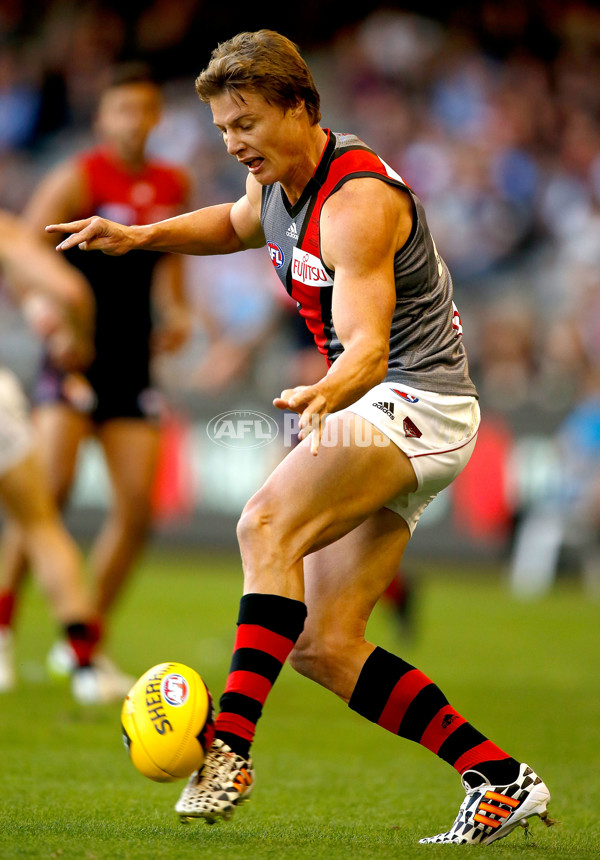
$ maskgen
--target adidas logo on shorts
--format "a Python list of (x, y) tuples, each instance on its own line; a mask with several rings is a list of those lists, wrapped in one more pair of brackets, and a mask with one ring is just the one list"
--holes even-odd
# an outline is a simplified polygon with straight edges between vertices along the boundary
[(394, 412), (394, 402), (375, 402), (371, 405), (379, 409), (386, 414), (393, 420), (395, 419)]

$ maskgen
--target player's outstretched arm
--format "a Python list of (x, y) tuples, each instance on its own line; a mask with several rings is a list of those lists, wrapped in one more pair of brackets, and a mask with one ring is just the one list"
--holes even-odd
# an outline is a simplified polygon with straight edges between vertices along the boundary
[(204, 208), (149, 225), (126, 226), (97, 216), (81, 220), (49, 225), (45, 228), (47, 233), (70, 233), (57, 246), (57, 250), (65, 251), (76, 246), (85, 251), (98, 250), (109, 255), (118, 256), (134, 249), (202, 255), (225, 254), (264, 245), (265, 241), (260, 222), (260, 190), (250, 185), (247, 194), (235, 203), (221, 204)]

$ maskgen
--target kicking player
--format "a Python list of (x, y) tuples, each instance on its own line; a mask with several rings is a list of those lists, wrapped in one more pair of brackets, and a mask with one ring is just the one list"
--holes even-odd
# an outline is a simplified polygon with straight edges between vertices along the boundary
[(451, 706), (439, 688), (417, 668), (365, 640), (365, 628), (372, 608), (397, 571), (405, 548), (424, 508), (465, 466), (473, 450), (480, 418), (476, 390), (469, 376), (460, 318), (452, 299), (452, 280), (429, 232), (422, 204), (405, 181), (353, 134), (335, 134), (320, 126), (319, 94), (297, 48), (280, 34), (265, 30), (241, 34), (220, 45), (195, 83), (200, 99), (209, 104), (227, 149), (247, 170), (246, 194), (234, 203), (214, 206), (148, 226), (126, 227), (98, 217), (48, 226), (50, 232), (70, 232), (57, 248), (99, 250), (111, 256), (142, 248), (196, 254), (222, 254), (265, 245), (283, 284), (294, 299), (330, 369), (316, 384), (284, 390), (273, 404), (299, 413), (302, 439), (246, 505), (237, 528), (245, 577), (231, 668), (216, 721), (216, 738), (202, 770), (191, 778), (175, 808), (182, 818), (227, 816), (252, 790), (254, 777), (250, 748), (263, 706), (286, 658), (297, 671), (332, 690), (357, 712), (394, 733), (422, 744), (459, 772), (467, 795), (451, 828), (422, 842), (487, 843), (501, 838), (535, 814), (547, 819), (548, 790), (537, 773), (489, 740)]
[[(0, 497), (4, 510), (20, 526), (26, 553), (73, 654), (72, 690), (76, 699), (85, 705), (121, 699), (122, 690), (114, 687), (112, 675), (98, 665), (96, 649), (102, 630), (83, 580), (83, 562), (77, 546), (65, 528), (51, 494), (36, 449), (26, 398), (15, 375), (5, 368), (0, 368)], [(0, 212), (0, 265), (6, 283), (16, 295), (33, 329), (44, 338), (55, 362), (61, 366), (74, 370), (86, 365), (92, 356), (93, 299), (85, 278), (55, 255), (20, 221), (8, 213)], [(13, 688), (16, 682), (12, 620), (13, 601), (10, 594), (0, 594), (0, 691), (5, 692)]]
[[(111, 483), (112, 499), (108, 517), (91, 550), (90, 563), (94, 585), (94, 607), (101, 619), (106, 620), (145, 542), (151, 519), (151, 493), (158, 456), (160, 398), (151, 385), (150, 364), (152, 349), (176, 350), (186, 339), (190, 330), (179, 256), (162, 254), (133, 254), (124, 265), (107, 257), (85, 255), (75, 248), (66, 259), (87, 277), (96, 299), (95, 357), (84, 374), (66, 374), (46, 355), (33, 395), (42, 456), (48, 470), (52, 494), (62, 506), (73, 481), (79, 444), (94, 433), (103, 449)], [(134, 224), (144, 224), (182, 211), (189, 181), (180, 169), (146, 157), (147, 138), (161, 116), (161, 92), (145, 67), (136, 63), (116, 67), (101, 97), (96, 118), (100, 145), (58, 166), (42, 182), (29, 203), (24, 216), (32, 228), (41, 232), (48, 221), (77, 218), (97, 212)], [(26, 567), (22, 535), (18, 524), (10, 523), (4, 535), (4, 592), (14, 598)], [(61, 642), (49, 654), (49, 668), (57, 674), (68, 668), (73, 654)], [(134, 679), (120, 671), (103, 656), (107, 669), (112, 665), (125, 695)], [(161, 304), (162, 324), (153, 327), (152, 299)]]

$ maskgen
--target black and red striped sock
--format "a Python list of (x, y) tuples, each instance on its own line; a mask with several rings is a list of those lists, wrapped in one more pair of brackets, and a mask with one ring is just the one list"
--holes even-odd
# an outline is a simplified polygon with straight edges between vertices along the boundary
[(78, 667), (83, 668), (90, 665), (96, 648), (101, 636), (101, 623), (97, 620), (93, 620), (88, 622), (76, 622), (64, 625), (64, 632), (75, 655)]
[(452, 708), (441, 690), (423, 673), (400, 658), (377, 647), (365, 661), (348, 706), (363, 716), (395, 734), (421, 744), (450, 764), (461, 774), (473, 768), (496, 785), (509, 783), (518, 776), (519, 763), (485, 737)]
[(14, 591), (10, 590), (0, 592), (0, 626), (8, 627), (12, 626), (13, 619), (16, 603), (16, 595)]
[(215, 737), (225, 741), (237, 754), (247, 757), (265, 700), (283, 665), (302, 631), (307, 614), (306, 605), (302, 602), (277, 595), (252, 593), (243, 596), (240, 603), (238, 626), (230, 670), (225, 690), (220, 699), (220, 712), (216, 718)]

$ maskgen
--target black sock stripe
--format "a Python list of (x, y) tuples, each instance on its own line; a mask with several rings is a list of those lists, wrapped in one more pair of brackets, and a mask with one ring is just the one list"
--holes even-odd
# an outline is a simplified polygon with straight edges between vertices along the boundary
[(442, 707), (448, 704), (447, 699), (437, 685), (431, 683), (419, 691), (406, 710), (397, 734), (407, 739), (418, 742), (431, 721)]
[(464, 723), (455, 730), (446, 740), (441, 746), (436, 754), (452, 766), (464, 753), (488, 739), (478, 731), (469, 723)]
[(488, 778), (491, 784), (497, 786), (509, 786), (518, 779), (520, 768), (519, 762), (510, 757), (502, 760), (494, 760), (482, 762), (476, 765), (476, 770)]
[(377, 647), (366, 660), (348, 704), (350, 708), (366, 718), (374, 722), (378, 721), (394, 687), (402, 676), (414, 668), (400, 658), (382, 649)]
[(241, 597), (238, 624), (250, 624), (262, 626), (271, 631), (290, 639), (295, 642), (302, 631), (307, 614), (307, 608), (303, 602), (277, 595), (249, 593)]
[(217, 731), (214, 736), (220, 739), (229, 746), (236, 753), (246, 759), (249, 758), (250, 742), (232, 733), (221, 731)]
[(89, 623), (83, 622), (78, 622), (62, 626), (67, 637), (87, 642), (91, 641), (95, 638), (93, 628)]
[(251, 722), (255, 724), (261, 716), (262, 710), (262, 704), (258, 701), (250, 697), (240, 693), (234, 692), (226, 692), (221, 697), (219, 702), (220, 712), (233, 713), (243, 717)]
[(281, 671), (282, 665), (278, 659), (267, 653), (253, 648), (239, 648), (234, 651), (232, 657), (230, 671), (246, 671), (253, 672), (266, 678), (273, 684)]

